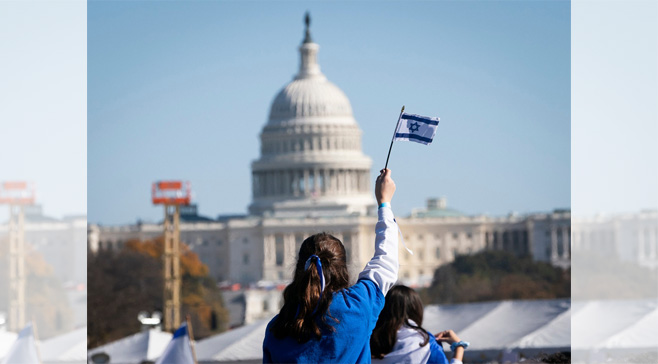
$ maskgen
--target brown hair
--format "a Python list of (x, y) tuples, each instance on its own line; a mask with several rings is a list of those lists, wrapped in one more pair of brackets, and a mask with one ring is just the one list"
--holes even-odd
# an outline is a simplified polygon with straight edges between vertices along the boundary
[[(429, 334), (421, 327), (423, 319), (423, 305), (419, 295), (413, 289), (403, 285), (396, 285), (390, 289), (386, 296), (384, 307), (381, 312), (371, 337), (370, 344), (372, 357), (380, 359), (392, 351), (397, 339), (397, 331), (405, 324), (419, 332), (423, 336), (424, 340), (419, 346), (423, 346), (427, 345), (429, 341)], [(412, 323), (408, 320), (415, 321)]]
[[(278, 316), (271, 329), (276, 338), (292, 337), (301, 343), (307, 341), (313, 337), (319, 339), (322, 333), (321, 327), (330, 330), (335, 330), (326, 322), (325, 311), (327, 313), (333, 297), (333, 293), (348, 287), (349, 281), (345, 249), (341, 241), (328, 233), (319, 233), (309, 237), (302, 243), (299, 253), (292, 283), (287, 286), (283, 292), (284, 304)], [(325, 281), (325, 290), (321, 293), (321, 278), (315, 263), (315, 258), (312, 258), (312, 264), (305, 270), (306, 261), (315, 254), (320, 260)], [(337, 322), (335, 318), (331, 318)]]

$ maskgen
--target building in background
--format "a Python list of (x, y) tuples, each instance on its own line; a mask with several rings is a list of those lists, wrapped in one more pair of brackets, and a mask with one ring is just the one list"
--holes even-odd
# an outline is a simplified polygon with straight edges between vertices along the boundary
[(578, 252), (595, 254), (607, 257), (616, 257), (619, 261), (632, 263), (637, 266), (655, 270), (658, 266), (658, 210), (646, 210), (638, 213), (625, 214), (603, 215), (585, 218), (574, 218), (573, 249)]
[[(300, 67), (296, 76), (275, 97), (270, 110), (269, 119), (261, 132), (261, 157), (252, 163), (253, 200), (246, 216), (221, 216), (216, 219), (198, 216), (195, 205), (181, 211), (181, 237), (209, 268), (211, 275), (219, 281), (244, 285), (274, 286), (286, 283), (291, 275), (301, 243), (309, 235), (322, 231), (331, 233), (341, 240), (346, 247), (351, 274), (354, 278), (374, 253), (374, 227), (376, 223), (376, 206), (370, 176), (371, 159), (363, 154), (361, 147), (361, 131), (353, 116), (350, 102), (343, 92), (322, 74), (317, 58), (319, 45), (312, 41), (307, 21), (305, 37), (300, 47)], [(468, 254), (484, 250), (505, 250), (567, 268), (570, 261), (570, 214), (568, 210), (522, 216), (510, 215), (505, 217), (467, 216), (447, 207), (446, 199), (429, 199), (426, 208), (415, 210), (409, 217), (397, 219), (407, 246), (416, 253), (412, 256), (400, 245), (401, 268), (400, 281), (411, 286), (424, 286), (430, 283), (436, 268), (453, 260), (457, 254)], [(88, 240), (91, 251), (120, 248), (125, 241), (152, 239), (162, 235), (161, 224), (139, 224), (110, 227), (89, 225)]]

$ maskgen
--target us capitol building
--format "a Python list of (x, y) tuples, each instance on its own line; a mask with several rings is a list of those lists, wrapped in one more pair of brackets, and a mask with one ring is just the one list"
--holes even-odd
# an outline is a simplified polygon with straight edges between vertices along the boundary
[[(296, 254), (303, 240), (310, 235), (322, 231), (330, 232), (342, 241), (347, 249), (348, 261), (353, 279), (374, 253), (374, 227), (376, 223), (376, 204), (372, 188), (371, 159), (361, 151), (361, 131), (353, 115), (350, 102), (346, 95), (322, 73), (318, 60), (319, 45), (312, 40), (307, 17), (305, 38), (299, 48), (300, 66), (297, 75), (277, 94), (272, 103), (268, 120), (262, 130), (260, 158), (251, 164), (253, 199), (247, 216), (227, 216), (214, 219), (199, 216), (194, 205), (182, 208), (181, 237), (209, 268), (211, 275), (219, 281), (262, 286), (281, 284), (289, 281), (295, 264)], [(400, 243), (400, 281), (410, 286), (424, 286), (430, 284), (436, 268), (455, 259), (456, 255), (488, 250), (505, 250), (567, 268), (570, 261), (570, 214), (568, 210), (520, 216), (510, 215), (505, 217), (467, 216), (447, 207), (445, 199), (429, 199), (426, 208), (415, 210), (410, 216), (397, 218), (407, 246), (414, 251), (414, 255), (407, 253)], [(151, 239), (162, 235), (162, 224), (139, 224), (109, 227), (88, 225), (88, 247), (93, 252), (99, 249), (120, 249), (125, 241)]]

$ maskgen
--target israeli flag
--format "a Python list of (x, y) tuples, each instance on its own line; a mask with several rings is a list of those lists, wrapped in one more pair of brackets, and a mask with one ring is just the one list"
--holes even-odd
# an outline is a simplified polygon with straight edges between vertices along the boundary
[(412, 141), (427, 145), (431, 143), (435, 135), (440, 118), (426, 117), (413, 114), (402, 113), (395, 133), (394, 140), (403, 140)]
[(2, 362), (2, 364), (40, 364), (40, 360), (38, 355), (36, 339), (35, 338), (32, 324), (28, 323), (20, 332), (16, 340)]
[(192, 349), (192, 343), (189, 336), (187, 323), (185, 322), (176, 330), (171, 340), (163, 353), (156, 362), (156, 364), (195, 364), (195, 360)]

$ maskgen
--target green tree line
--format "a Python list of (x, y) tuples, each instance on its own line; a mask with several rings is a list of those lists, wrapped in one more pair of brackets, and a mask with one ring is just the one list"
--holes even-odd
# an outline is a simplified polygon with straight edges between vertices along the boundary
[(435, 272), (432, 285), (420, 292), (426, 304), (445, 304), (520, 299), (541, 299), (568, 298), (571, 294), (570, 269), (564, 270), (544, 262), (537, 262), (528, 257), (519, 257), (511, 253), (503, 251), (486, 251), (475, 254), (457, 256), (454, 261), (438, 268)]

